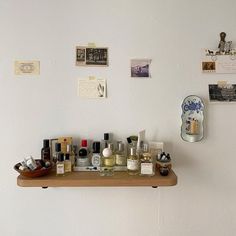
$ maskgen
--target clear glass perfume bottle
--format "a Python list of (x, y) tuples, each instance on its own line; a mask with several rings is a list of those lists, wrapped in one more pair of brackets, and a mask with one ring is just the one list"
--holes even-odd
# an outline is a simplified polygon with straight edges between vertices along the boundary
[(92, 165), (95, 167), (100, 167), (101, 163), (101, 159), (100, 148), (100, 142), (94, 142), (93, 145), (93, 152), (91, 160)]
[(124, 147), (124, 143), (120, 141), (118, 141), (117, 144), (117, 149), (115, 153), (115, 164), (118, 166), (126, 166), (127, 164), (127, 158), (125, 154)]
[(61, 151), (58, 155), (58, 158), (56, 164), (56, 175), (59, 176), (64, 176), (65, 172), (64, 157), (64, 155)]
[(66, 153), (65, 155), (65, 159), (64, 163), (65, 173), (71, 172), (72, 170), (72, 163), (71, 162), (69, 153)]
[(106, 148), (103, 150), (100, 169), (100, 175), (103, 176), (112, 176), (114, 173), (115, 159), (115, 155), (114, 157), (112, 150), (110, 148)]
[(75, 154), (73, 150), (73, 146), (71, 144), (67, 144), (67, 150), (66, 154), (69, 154), (69, 158), (71, 162), (72, 168), (75, 164)]
[(136, 153), (136, 148), (132, 147), (130, 149), (130, 154), (127, 159), (127, 168), (128, 174), (133, 175), (137, 175), (139, 172), (139, 157)]

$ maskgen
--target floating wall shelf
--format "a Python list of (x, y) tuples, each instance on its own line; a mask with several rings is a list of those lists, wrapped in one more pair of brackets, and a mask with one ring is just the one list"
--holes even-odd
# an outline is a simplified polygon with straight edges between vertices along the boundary
[(73, 172), (65, 176), (57, 177), (54, 171), (48, 175), (42, 177), (32, 178), (27, 178), (20, 175), (18, 176), (17, 181), (18, 186), (23, 187), (41, 187), (45, 188), (50, 187), (124, 187), (147, 186), (155, 187), (162, 186), (173, 186), (177, 184), (177, 177), (173, 171), (171, 170), (168, 176), (162, 176), (158, 173), (154, 176), (150, 177), (138, 176), (131, 176), (126, 172), (115, 172), (114, 176), (108, 177), (101, 177), (98, 172)]

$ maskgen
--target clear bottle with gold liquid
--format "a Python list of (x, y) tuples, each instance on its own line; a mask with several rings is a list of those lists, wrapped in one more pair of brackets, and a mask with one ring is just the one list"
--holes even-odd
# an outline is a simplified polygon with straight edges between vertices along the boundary
[(132, 147), (130, 149), (130, 154), (127, 159), (127, 170), (129, 175), (135, 175), (139, 174), (139, 157), (136, 153), (136, 148)]
[(112, 144), (111, 146), (109, 143), (108, 148), (105, 148), (102, 153), (103, 154), (101, 159), (100, 174), (102, 176), (112, 176), (114, 173), (115, 159), (115, 155), (113, 153), (112, 148)]

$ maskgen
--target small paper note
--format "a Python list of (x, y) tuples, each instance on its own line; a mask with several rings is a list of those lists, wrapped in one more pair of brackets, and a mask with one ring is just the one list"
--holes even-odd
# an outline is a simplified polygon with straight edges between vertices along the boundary
[(80, 96), (82, 98), (106, 98), (106, 89), (107, 91), (106, 84), (106, 80), (104, 79), (96, 79), (94, 76), (93, 79), (90, 79), (90, 76), (89, 79), (79, 79), (78, 82), (78, 92), (77, 90), (78, 96)]
[(40, 73), (40, 61), (15, 61), (15, 75), (39, 75)]

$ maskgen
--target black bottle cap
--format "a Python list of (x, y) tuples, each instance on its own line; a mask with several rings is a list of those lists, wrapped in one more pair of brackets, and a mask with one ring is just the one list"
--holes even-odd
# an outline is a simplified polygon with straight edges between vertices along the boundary
[(58, 161), (63, 162), (64, 160), (64, 154), (63, 153), (59, 153), (58, 156)]
[(45, 148), (49, 147), (49, 139), (44, 139), (43, 142), (43, 147)]
[(65, 160), (70, 160), (70, 155), (71, 154), (67, 153), (65, 155)]
[(55, 146), (55, 151), (57, 152), (61, 152), (61, 143), (56, 143)]
[(94, 142), (93, 145), (93, 153), (100, 153), (100, 142)]
[(130, 145), (132, 142), (131, 138), (129, 137), (128, 136), (127, 141)]
[(104, 140), (108, 141), (109, 139), (109, 133), (104, 133)]

